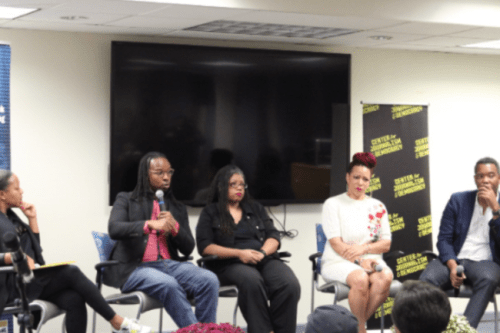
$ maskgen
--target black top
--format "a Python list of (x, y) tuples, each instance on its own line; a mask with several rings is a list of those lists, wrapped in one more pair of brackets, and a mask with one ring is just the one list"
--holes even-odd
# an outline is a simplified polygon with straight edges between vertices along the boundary
[[(231, 234), (221, 230), (221, 223), (217, 204), (213, 203), (204, 208), (200, 216), (196, 230), (196, 237), (198, 252), (202, 255), (205, 248), (210, 244), (214, 244), (230, 248), (259, 250), (268, 238), (273, 238), (280, 242), (280, 235), (278, 230), (274, 227), (272, 219), (270, 219), (262, 205), (257, 202), (243, 203), (241, 207), (243, 211), (241, 220)], [(207, 267), (211, 269), (221, 268), (227, 265), (239, 261), (236, 257), (212, 262), (207, 262)], [(279, 258), (278, 253), (272, 253), (271, 257)]]
[(236, 226), (234, 233), (235, 240), (234, 247), (240, 249), (247, 249), (260, 250), (263, 244), (256, 236), (254, 229), (255, 229), (253, 225), (249, 220), (248, 216), (247, 214), (246, 218), (242, 218), (240, 222)]
[[(25, 223), (9, 208), (6, 215), (0, 212), (0, 235), (2, 238), (5, 233), (10, 232), (19, 235), (18, 231), (21, 232), (20, 241), (22, 250), (37, 263), (41, 265), (45, 264), (42, 254), (42, 250), (40, 246), (40, 235), (32, 232), (31, 228)], [(13, 273), (0, 273), (0, 313), (2, 312), (8, 299), (12, 299), (16, 289), (15, 284), (15, 277)], [(27, 291), (29, 298), (33, 299), (37, 297), (41, 291), (41, 285), (39, 280), (35, 279), (28, 285)], [(0, 242), (0, 253), (4, 254), (9, 251), (5, 246), (5, 245), (2, 239)], [(0, 260), (0, 266), (6, 266), (4, 260)]]

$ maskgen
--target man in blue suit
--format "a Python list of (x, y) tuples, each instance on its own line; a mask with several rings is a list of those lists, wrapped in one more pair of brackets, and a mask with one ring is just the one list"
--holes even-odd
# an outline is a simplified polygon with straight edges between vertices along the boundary
[[(466, 308), (464, 314), (472, 327), (477, 328), (480, 320), (500, 281), (500, 209), (498, 187), (500, 183), (499, 166), (496, 160), (488, 157), (480, 159), (476, 164), (474, 178), (478, 190), (454, 193), (451, 197), (443, 213), (440, 228), (437, 245), (439, 252), (439, 258), (431, 262), (421, 276), (420, 280), (426, 281), (444, 289), (459, 288), (462, 283), (470, 283), (473, 288), (473, 294)], [(462, 277), (457, 276), (457, 265), (463, 265), (465, 272)]]

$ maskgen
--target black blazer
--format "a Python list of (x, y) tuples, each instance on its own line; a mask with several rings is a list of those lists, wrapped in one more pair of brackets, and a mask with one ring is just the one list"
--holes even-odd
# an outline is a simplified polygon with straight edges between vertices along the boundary
[[(118, 265), (109, 267), (104, 270), (103, 277), (103, 281), (106, 285), (121, 288), (133, 271), (138, 267), (142, 260), (149, 236), (144, 234), (143, 229), (146, 221), (151, 219), (153, 204), (153, 200), (144, 198), (132, 199), (131, 196), (132, 192), (120, 192), (117, 197), (112, 209), (108, 226), (108, 231), (111, 238), (117, 241), (111, 253), (110, 259), (119, 261)], [(172, 259), (179, 260), (178, 250), (185, 256), (190, 255), (194, 249), (195, 242), (189, 226), (187, 210), (184, 205), (165, 196), (165, 202), (170, 212), (179, 224), (179, 232), (174, 238), (170, 233), (167, 238), (168, 249)]]
[[(7, 209), (7, 216), (0, 212), (0, 253), (4, 253), (9, 252), (3, 242), (3, 237), (8, 231), (17, 234), (12, 221), (17, 221), (26, 229), (31, 240), (33, 250), (35, 254), (33, 260), (37, 263), (41, 265), (45, 264), (42, 254), (42, 249), (40, 245), (40, 235), (32, 232), (31, 228), (26, 224), (10, 209)], [(9, 295), (13, 294), (15, 287), (15, 279), (13, 273), (4, 273), (0, 275), (0, 314), (2, 313), (7, 301)], [(31, 281), (32, 289), (35, 293), (39, 289), (40, 292), (42, 287), (38, 288), (36, 286), (36, 280)], [(0, 260), (0, 266), (6, 266), (4, 260)], [(22, 250), (26, 252), (26, 249)]]

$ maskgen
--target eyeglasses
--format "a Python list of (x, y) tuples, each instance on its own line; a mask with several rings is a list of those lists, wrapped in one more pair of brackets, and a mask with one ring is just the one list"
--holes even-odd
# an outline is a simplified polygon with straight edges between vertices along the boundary
[(229, 183), (229, 186), (232, 188), (236, 189), (240, 187), (244, 187), (242, 188), (246, 189), (248, 188), (248, 185), (244, 183), (240, 183), (232, 182), (234, 183)]
[(481, 180), (486, 177), (490, 179), (492, 179), (498, 175), (497, 173), (491, 172), (487, 174), (483, 174), (479, 173), (474, 175), (474, 178), (477, 180)]
[(170, 177), (173, 176), (173, 175), (175, 171), (174, 169), (171, 169), (165, 172), (166, 171), (154, 171), (156, 172), (151, 171), (152, 173), (153, 174), (157, 176), (162, 177), (166, 174), (170, 176)]

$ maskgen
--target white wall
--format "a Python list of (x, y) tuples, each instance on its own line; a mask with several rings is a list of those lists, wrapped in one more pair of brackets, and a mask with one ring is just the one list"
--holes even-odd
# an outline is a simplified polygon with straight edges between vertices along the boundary
[[(106, 230), (110, 208), (107, 204), (108, 190), (107, 176), (109, 159), (110, 52), (112, 40), (124, 40), (288, 49), (310, 51), (352, 53), (352, 89), (351, 148), (353, 152), (362, 150), (362, 110), (360, 102), (415, 103), (429, 103), (430, 180), (432, 214), (434, 218), (434, 244), (442, 210), (451, 192), (473, 188), (473, 165), (478, 158), (488, 155), (499, 158), (495, 134), (500, 118), (497, 113), (500, 102), (500, 62), (498, 57), (387, 50), (334, 49), (304, 46), (249, 43), (231, 43), (223, 41), (166, 39), (89, 34), (29, 31), (0, 29), (0, 40), (10, 43), (12, 48), (11, 85), (11, 115), (12, 169), (20, 178), (25, 200), (37, 205), (45, 257), (48, 262), (76, 260), (78, 265), (89, 278), (94, 279), (93, 265), (98, 261), (97, 253), (90, 235), (91, 230)], [(321, 220), (321, 205), (289, 205), (287, 209), (287, 228), (299, 230), (298, 238), (283, 241), (283, 249), (293, 253), (290, 265), (302, 283), (302, 295), (299, 307), (299, 322), (305, 322), (310, 310), (310, 264), (306, 257), (315, 251), (314, 224)], [(222, 322), (230, 322), (234, 300), (221, 300), (217, 319)], [(144, 315), (142, 322), (156, 325), (157, 311)], [(201, 209), (189, 209), (190, 222), (193, 229)], [(60, 327), (60, 320), (55, 320), (45, 327), (45, 332), (56, 332)], [(116, 307), (120, 314), (135, 316), (131, 307)], [(333, 297), (321, 295), (315, 305), (330, 303)], [(283, 206), (271, 208), (279, 219), (283, 219)], [(100, 332), (109, 327), (101, 317), (98, 322)], [(463, 303), (453, 301), (454, 310), (463, 311)], [(172, 321), (167, 317), (164, 329), (175, 329)], [(110, 288), (104, 288), (105, 295), (114, 291)], [(239, 323), (244, 324), (240, 314)]]

